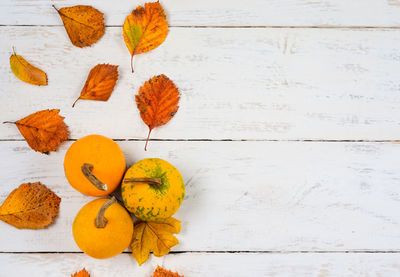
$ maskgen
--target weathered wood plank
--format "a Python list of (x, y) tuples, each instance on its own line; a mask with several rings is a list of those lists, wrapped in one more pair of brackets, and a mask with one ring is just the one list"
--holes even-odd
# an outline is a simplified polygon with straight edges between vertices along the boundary
[(149, 277), (158, 265), (176, 271), (185, 276), (196, 277), (213, 276), (218, 277), (279, 276), (286, 277), (298, 276), (311, 277), (309, 276), (328, 277), (378, 276), (393, 277), (398, 276), (400, 271), (400, 254), (396, 253), (332, 254), (318, 254), (314, 253), (302, 254), (295, 253), (291, 254), (280, 253), (276, 254), (264, 253), (184, 253), (180, 254), (171, 254), (161, 258), (151, 257), (149, 261), (139, 267), (129, 254), (120, 255), (110, 259), (102, 260), (96, 260), (83, 254), (0, 254), (0, 265), (3, 272), (7, 272), (7, 276), (13, 277), (26, 276), (38, 277), (47, 276), (55, 276), (65, 277), (85, 267), (93, 277), (128, 276)]
[[(134, 101), (134, 96), (144, 81), (157, 74), (163, 73), (172, 78), (181, 91), (180, 110), (167, 126), (154, 130), (151, 137), (163, 139), (268, 139), (276, 140), (319, 139), (390, 140), (399, 139), (400, 114), (398, 110), (400, 102), (398, 70), (400, 58), (400, 30), (272, 29), (172, 28), (166, 42), (155, 51), (135, 57), (136, 72), (131, 75), (129, 54), (123, 42), (120, 28), (108, 28), (104, 37), (94, 47), (83, 49), (73, 47), (62, 27), (0, 27), (0, 57), (2, 61), (0, 68), (0, 119), (5, 120), (17, 120), (40, 109), (60, 108), (70, 128), (72, 139), (91, 133), (101, 133), (113, 138), (146, 138), (148, 128), (142, 123)], [(81, 101), (72, 109), (71, 103), (78, 97), (91, 66), (106, 62), (119, 65), (120, 79), (109, 102)], [(48, 87), (37, 87), (21, 82), (11, 73), (8, 62), (12, 46), (16, 46), (17, 52), (48, 73), (49, 83)], [(20, 135), (13, 125), (0, 125), (0, 139), (21, 139)]]
[[(118, 142), (124, 152), (129, 165), (145, 157), (159, 157), (168, 160), (180, 170), (186, 183), (187, 194), (181, 208), (175, 216), (183, 222), (182, 232), (178, 237), (181, 243), (173, 250), (180, 251), (295, 251), (400, 250), (400, 185), (400, 174), (398, 167), (400, 160), (400, 144), (378, 143), (328, 143), (306, 142), (151, 142), (147, 152), (143, 151), (144, 142)], [(72, 222), (78, 210), (91, 199), (82, 195), (71, 188), (65, 179), (62, 164), (66, 149), (71, 143), (65, 143), (58, 152), (45, 155), (34, 152), (22, 141), (0, 142), (0, 152), (4, 158), (0, 159), (0, 201), (4, 200), (10, 191), (23, 182), (40, 181), (56, 192), (62, 198), (60, 215), (55, 224), (45, 230), (18, 230), (0, 221), (0, 251), (79, 251), (74, 242), (71, 233)]]
[[(192, 1), (181, 0), (161, 1), (167, 12), (170, 24), (174, 26), (400, 26), (400, 2), (396, 0), (354, 0), (350, 1), (344, 0), (272, 0), (268, 1), (262, 0), (239, 1), (221, 0), (217, 1), (209, 0), (197, 1), (194, 5)], [(89, 4), (94, 6), (105, 13), (105, 17), (107, 25), (122, 25), (125, 18), (138, 4), (142, 4), (146, 1), (130, 1), (119, 0), (109, 1), (105, 0), (99, 1), (84, 0), (80, 1), (56, 0), (52, 1), (46, 0), (1, 0), (0, 5), (0, 24), (30, 24), (41, 25), (56, 24), (60, 26), (61, 22), (51, 5), (53, 4), (58, 7), (69, 6), (77, 4)]]

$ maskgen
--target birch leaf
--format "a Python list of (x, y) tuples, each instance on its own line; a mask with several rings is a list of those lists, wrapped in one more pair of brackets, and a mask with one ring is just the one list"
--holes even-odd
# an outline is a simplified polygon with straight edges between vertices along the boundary
[(118, 66), (107, 64), (98, 64), (91, 70), (89, 74), (86, 82), (82, 90), (79, 98), (73, 103), (72, 107), (74, 107), (76, 102), (80, 99), (92, 100), (107, 101), (111, 94), (118, 79)]
[(64, 26), (71, 41), (73, 45), (81, 48), (83, 47), (90, 46), (99, 40), (103, 35), (105, 31), (105, 26), (104, 22), (103, 13), (92, 7), (84, 5), (80, 5), (58, 9), (53, 5), (56, 10), (60, 16), (63, 22)]
[(172, 81), (166, 76), (162, 74), (162, 75), (155, 76), (148, 81), (139, 89), (139, 93), (135, 98), (137, 106), (140, 112), (140, 115), (145, 124), (149, 127), (149, 131), (144, 149), (147, 150), (148, 141), (152, 130), (157, 127), (165, 124), (170, 121), (177, 111), (179, 107), (178, 104), (180, 98), (178, 89)]
[(12, 191), (4, 202), (0, 207), (0, 220), (1, 220), (19, 229), (39, 229), (44, 228), (53, 223), (54, 219), (58, 214), (59, 206), (61, 199), (44, 185), (39, 182), (35, 183), (26, 183), (21, 185), (16, 189)]
[(127, 16), (123, 25), (123, 35), (125, 43), (131, 55), (131, 67), (133, 73), (133, 56), (139, 54), (147, 52), (156, 48), (163, 43), (167, 36), (168, 32), (168, 22), (163, 8), (159, 2), (155, 2), (151, 3), (145, 3), (145, 7), (138, 6), (131, 14)]
[(47, 76), (45, 72), (38, 68), (32, 65), (23, 58), (22, 56), (18, 55), (15, 52), (11, 55), (10, 60), (10, 66), (12, 71), (16, 77), (25, 82), (31, 84), (40, 86), (41, 85), (47, 85)]
[(51, 110), (44, 110), (37, 112), (15, 122), (7, 121), (3, 123), (11, 123), (16, 125), (21, 133), (24, 137), (31, 148), (35, 150), (46, 154), (50, 151), (55, 151), (60, 144), (68, 139), (68, 130), (67, 125), (63, 122), (64, 117), (60, 116), (58, 108)]

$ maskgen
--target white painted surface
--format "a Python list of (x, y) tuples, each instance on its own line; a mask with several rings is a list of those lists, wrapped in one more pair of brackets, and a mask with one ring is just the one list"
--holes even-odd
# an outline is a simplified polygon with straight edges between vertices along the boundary
[[(165, 0), (160, 2), (165, 7), (170, 25), (175, 26), (381, 26), (400, 26), (400, 0), (395, 0), (269, 0), (249, 0), (245, 1), (229, 0), (204, 0), (200, 1), (186, 0)], [(78, 4), (90, 4), (105, 13), (105, 22), (109, 25), (122, 25), (125, 18), (136, 6), (146, 2), (142, 0), (138, 1), (114, 0), (93, 1), (87, 0), (78, 1), (58, 0), (1, 0), (0, 5), (0, 24), (37, 25), (62, 25), (61, 21), (51, 6), (53, 4), (59, 7), (70, 6)]]
[(96, 260), (82, 254), (0, 254), (0, 267), (10, 277), (28, 276), (33, 277), (53, 276), (65, 277), (85, 267), (93, 277), (111, 277), (124, 276), (149, 277), (158, 265), (162, 266), (173, 271), (177, 271), (187, 277), (230, 277), (234, 276), (241, 277), (255, 276), (304, 277), (352, 277), (356, 276), (371, 277), (379, 276), (392, 277), (398, 277), (400, 269), (400, 254), (396, 253), (380, 254), (360, 253), (325, 253), (321, 254), (315, 253), (273, 253), (184, 253), (180, 254), (172, 254), (159, 258), (151, 257), (149, 261), (140, 267), (133, 261), (129, 254), (124, 254), (117, 257), (105, 260)]
[[(144, 142), (119, 142), (129, 165), (145, 157), (158, 157), (168, 160), (180, 170), (186, 183), (186, 197), (176, 216), (182, 222), (182, 230), (178, 238), (181, 242), (173, 251), (322, 251), (373, 250), (387, 251), (400, 249), (400, 203), (399, 182), (400, 144), (384, 143), (253, 142), (150, 142), (148, 153), (143, 150)], [(46, 251), (78, 251), (71, 234), (71, 225), (78, 210), (92, 198), (84, 196), (70, 187), (64, 175), (62, 164), (66, 150), (71, 143), (64, 144), (59, 152), (47, 156), (33, 151), (23, 142), (0, 142), (0, 152), (9, 159), (0, 160), (2, 172), (0, 183), (2, 187), (0, 200), (4, 199), (14, 187), (25, 182), (41, 181), (56, 192), (62, 199), (60, 215), (54, 225), (43, 231), (17, 230), (0, 221), (0, 244), (3, 251)]]
[[(85, 266), (93, 276), (149, 276), (158, 263), (187, 276), (400, 276), (400, 174), (398, 168), (400, 157), (400, 144), (372, 141), (400, 139), (400, 77), (400, 0), (299, 0), (201, 1), (173, 0), (163, 1), (171, 27), (166, 42), (152, 52), (135, 57), (135, 74), (130, 73), (128, 52), (122, 40), (121, 25), (125, 17), (139, 2), (115, 1), (1, 0), (0, 5), (0, 26), (0, 55), (0, 121), (15, 120), (42, 109), (59, 108), (69, 126), (72, 140), (96, 132), (119, 140), (129, 165), (145, 157), (161, 157), (179, 167), (187, 186), (187, 196), (176, 216), (183, 222), (179, 245), (172, 250), (183, 252), (152, 259), (140, 268), (128, 253), (106, 260), (95, 260), (80, 253), (72, 238), (71, 225), (77, 211), (92, 198), (83, 196), (69, 186), (64, 176), (62, 163), (65, 152), (72, 142), (63, 143), (59, 151), (46, 156), (31, 150), (13, 125), (0, 125), (0, 203), (6, 198), (9, 192), (23, 182), (42, 181), (62, 198), (59, 218), (46, 230), (18, 230), (0, 221), (0, 276), (67, 276)], [(133, 99), (141, 84), (160, 72), (172, 78), (181, 91), (180, 110), (167, 126), (154, 130), (153, 139), (240, 140), (236, 142), (222, 141), (150, 141), (149, 152), (143, 152), (144, 141), (125, 141), (145, 138), (148, 129), (141, 121)], [(78, 49), (70, 43), (52, 4), (59, 7), (90, 3), (105, 13), (107, 28), (104, 37), (91, 48)], [(119, 65), (120, 79), (109, 102), (80, 101), (73, 110), (71, 104), (79, 94), (91, 67), (106, 62)], [(19, 81), (10, 71), (9, 60), (12, 45), (28, 60), (48, 73), (49, 87), (35, 87)], [(372, 142), (344, 142), (340, 140), (367, 140)]]
[[(17, 120), (41, 109), (59, 108), (70, 128), (72, 138), (76, 139), (86, 134), (101, 133), (113, 138), (146, 138), (148, 128), (141, 120), (133, 98), (140, 86), (152, 76), (164, 73), (176, 83), (182, 94), (179, 111), (167, 126), (154, 130), (151, 138), (166, 139), (262, 139), (285, 140), (309, 139), (360, 140), (399, 140), (400, 112), (400, 83), (399, 79), (400, 57), (400, 30), (277, 29), (172, 28), (166, 42), (154, 51), (135, 57), (136, 72), (131, 75), (129, 53), (124, 44), (120, 27), (107, 28), (105, 36), (91, 48), (80, 49), (72, 45), (68, 39), (63, 27), (2, 27), (0, 31), (1, 39), (0, 44), (0, 107), (2, 120)], [(78, 96), (93, 65), (104, 62), (119, 65), (120, 78), (111, 97), (108, 102), (90, 101), (79, 101), (74, 109), (70, 106)], [(36, 87), (19, 81), (10, 71), (8, 59), (11, 54), (11, 46), (16, 46), (17, 52), (48, 73), (49, 85), (45, 87)], [(0, 125), (0, 139), (22, 139), (17, 129), (11, 125)]]

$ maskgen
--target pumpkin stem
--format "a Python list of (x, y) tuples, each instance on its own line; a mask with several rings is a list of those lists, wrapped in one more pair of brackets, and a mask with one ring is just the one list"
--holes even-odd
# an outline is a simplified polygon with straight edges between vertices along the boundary
[(102, 206), (99, 211), (95, 220), (95, 226), (98, 228), (104, 228), (106, 225), (108, 221), (104, 216), (105, 212), (111, 205), (117, 201), (115, 197), (113, 195), (113, 197), (106, 201)]
[(81, 166), (81, 170), (83, 174), (96, 188), (100, 190), (105, 191), (108, 189), (106, 184), (105, 184), (98, 179), (92, 172), (93, 168), (93, 165), (91, 164), (85, 163)]
[(122, 182), (127, 183), (147, 183), (155, 187), (155, 188), (159, 188), (162, 184), (162, 182), (161, 178), (127, 178)]

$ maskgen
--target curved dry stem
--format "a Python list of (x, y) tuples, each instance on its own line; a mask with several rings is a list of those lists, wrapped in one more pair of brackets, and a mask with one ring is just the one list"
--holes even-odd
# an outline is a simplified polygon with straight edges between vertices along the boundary
[(144, 150), (147, 151), (147, 147), (149, 139), (150, 139), (150, 135), (152, 131), (152, 128), (149, 127), (149, 131), (146, 141)]
[(79, 96), (74, 102), (73, 101), (72, 107), (74, 107), (76, 103), (80, 98)]
[(91, 164), (85, 163), (81, 166), (81, 170), (83, 174), (96, 188), (100, 190), (105, 191), (108, 189), (106, 184), (102, 182), (92, 173), (93, 167), (93, 165)]
[(134, 55), (131, 55), (131, 68), (133, 74), (134, 72), (133, 61)]
[(113, 195), (113, 197), (106, 201), (102, 206), (99, 211), (95, 220), (95, 224), (96, 228), (104, 228), (106, 225), (108, 221), (105, 217), (104, 215), (106, 210), (113, 204), (118, 201), (116, 199)]

